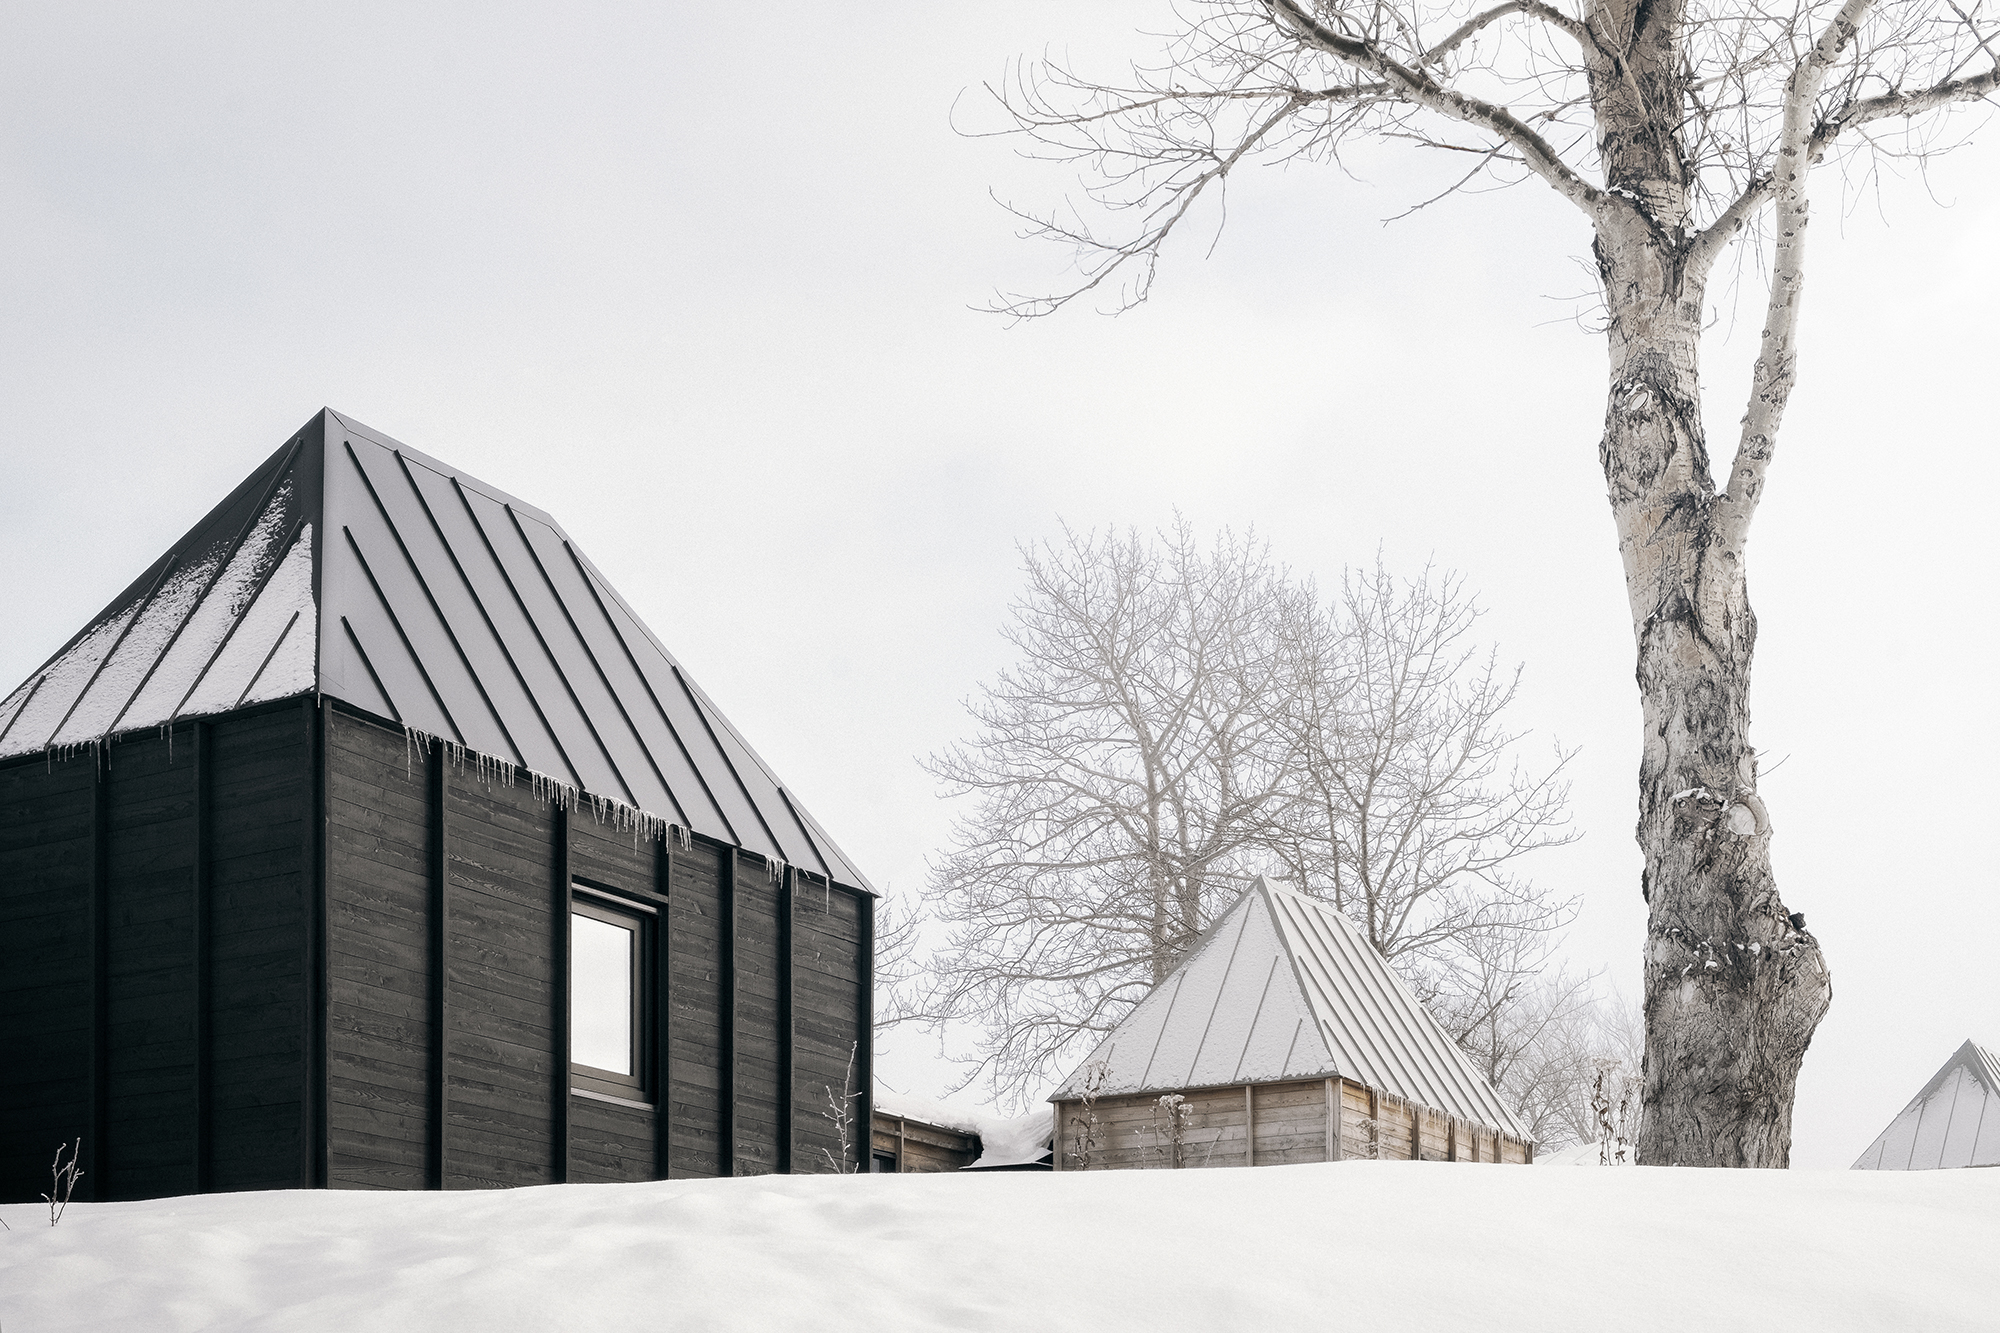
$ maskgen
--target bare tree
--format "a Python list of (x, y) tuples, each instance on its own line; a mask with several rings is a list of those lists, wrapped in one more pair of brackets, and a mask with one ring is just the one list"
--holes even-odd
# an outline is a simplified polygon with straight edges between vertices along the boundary
[(931, 986), (903, 1013), (934, 1020), (972, 1016), (988, 1030), (978, 1066), (1000, 1087), (1016, 1089), (1047, 1069), (1077, 1035), (1107, 1030), (1171, 968), (1248, 875), (1284, 778), (1271, 741), (1269, 701), (1278, 694), (1282, 665), (1270, 607), (1289, 593), (1255, 540), (1225, 536), (1204, 550), (1184, 523), (1157, 543), (1136, 534), (1083, 535), (1024, 552), (1029, 587), (1005, 632), (1022, 659), (968, 704), (980, 735), (928, 761), (930, 770), (952, 792), (973, 798), (974, 811), (955, 828), (956, 847), (934, 867), (927, 898), (952, 934), (931, 965)]
[[(1771, 821), (1756, 793), (1747, 704), (1756, 624), (1747, 595), (1747, 541), (1795, 377), (1810, 172), (1829, 158), (1867, 164), (1936, 147), (1948, 107), (1991, 98), (2000, 82), (1996, 21), (1952, 0), (1800, 0), (1771, 7), (1740, 0), (1460, 0), (1437, 6), (1385, 0), (1203, 0), (1182, 5), (1162, 57), (1115, 83), (1090, 78), (1054, 62), (1024, 63), (995, 94), (1038, 151), (1086, 165), (1089, 197), (1070, 217), (1025, 214), (1034, 232), (1076, 247), (1082, 277), (1066, 291), (999, 302), (1013, 315), (1045, 314), (1090, 291), (1123, 305), (1146, 298), (1162, 243), (1245, 161), (1330, 160), (1357, 134), (1465, 155), (1458, 184), (1539, 180), (1575, 207), (1590, 228), (1611, 354), (1601, 454), (1624, 566), (1644, 716), (1638, 830), (1650, 917), (1645, 953), (1647, 1044), (1641, 1160), (1699, 1165), (1786, 1165), (1797, 1070), (1832, 994), (1825, 958), (1781, 902), (1770, 866)], [(1713, 478), (1700, 404), (1699, 358), (1710, 277), (1735, 238), (1769, 229), (1769, 295), (1750, 397), (1724, 485)]]
[(1521, 737), (1503, 724), (1518, 687), (1519, 670), (1503, 674), (1490, 647), (1483, 659), (1469, 640), (1480, 612), (1458, 576), (1427, 570), (1401, 586), (1378, 560), (1371, 572), (1346, 571), (1337, 600), (1327, 605), (1310, 595), (1290, 600), (1284, 620), (1289, 687), (1273, 706), (1290, 755), (1291, 799), (1275, 809), (1274, 843), (1292, 881), (1345, 913), (1388, 960), (1399, 965), (1423, 992), (1467, 991), (1471, 972), (1489, 972), (1503, 956), (1530, 973), (1538, 971), (1550, 937), (1573, 918), (1575, 906), (1514, 873), (1520, 857), (1570, 840), (1562, 750), (1545, 772), (1532, 771), (1511, 759)]
[(896, 1018), (974, 1020), (988, 1033), (974, 1076), (1014, 1094), (1051, 1069), (1078, 1038), (1107, 1031), (1181, 960), (1189, 946), (1256, 873), (1285, 873), (1304, 891), (1334, 901), (1425, 996), (1464, 1016), (1460, 1037), (1525, 993), (1572, 906), (1513, 873), (1519, 856), (1567, 840), (1560, 768), (1536, 776), (1506, 761), (1517, 739), (1500, 721), (1515, 685), (1464, 641), (1478, 612), (1451, 575), (1400, 585), (1384, 570), (1349, 578), (1331, 603), (1270, 565), (1261, 547), (1229, 536), (1204, 549), (1183, 525), (1161, 539), (1078, 537), (1028, 553), (1029, 588), (1008, 634), (1024, 659), (969, 705), (982, 733), (930, 764), (950, 791), (976, 801), (950, 852), (935, 865), (926, 899), (953, 931), (917, 988), (904, 987)]
[(1470, 975), (1426, 998), (1431, 1011), (1491, 1083), (1544, 1150), (1595, 1139), (1598, 1127), (1591, 1106), (1593, 1092), (1607, 1079), (1637, 1078), (1644, 1039), (1636, 1010), (1617, 997), (1600, 994), (1594, 977), (1575, 974), (1563, 966), (1535, 968), (1547, 958), (1536, 937), (1488, 936), (1488, 949), (1467, 951), (1489, 966), (1466, 969)]

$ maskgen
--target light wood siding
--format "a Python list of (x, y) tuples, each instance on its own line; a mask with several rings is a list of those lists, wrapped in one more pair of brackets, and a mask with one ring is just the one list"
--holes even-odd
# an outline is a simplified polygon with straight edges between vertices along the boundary
[(1326, 1094), (1323, 1080), (1302, 1083), (1262, 1085), (1255, 1088), (1255, 1163), (1260, 1166), (1325, 1161), (1326, 1125)]
[[(1246, 1098), (1244, 1086), (1187, 1090), (1182, 1095), (1190, 1115), (1180, 1138), (1178, 1166), (1183, 1169), (1296, 1164), (1327, 1161), (1327, 1084), (1320, 1080), (1252, 1085), (1253, 1097)], [(1412, 1160), (1412, 1127), (1421, 1126), (1423, 1159), (1446, 1161), (1454, 1128), (1449, 1118), (1343, 1080), (1336, 1085), (1341, 1099), (1341, 1156), (1343, 1160)], [(1158, 1093), (1096, 1099), (1094, 1141), (1087, 1169), (1167, 1169), (1176, 1165), (1173, 1126)], [(1085, 1127), (1083, 1103), (1071, 1101), (1056, 1105), (1057, 1138), (1062, 1170), (1083, 1169), (1077, 1142)], [(1491, 1160), (1496, 1132), (1458, 1121), (1458, 1161), (1471, 1162), (1470, 1145), (1475, 1128), (1488, 1146), (1482, 1160)], [(1506, 1162), (1526, 1161), (1524, 1144), (1501, 1136)], [(1248, 1148), (1246, 1125), (1254, 1125), (1254, 1162)]]
[(981, 1151), (980, 1137), (923, 1122), (876, 1112), (873, 1117), (871, 1142), (874, 1155), (896, 1158), (896, 1171), (903, 1173), (935, 1173), (959, 1170), (977, 1160)]

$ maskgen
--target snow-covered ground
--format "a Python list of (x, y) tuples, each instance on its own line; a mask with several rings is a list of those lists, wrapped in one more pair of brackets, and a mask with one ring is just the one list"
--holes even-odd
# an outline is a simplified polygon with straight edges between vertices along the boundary
[(763, 1178), (447, 1194), (271, 1193), (73, 1207), (57, 1229), (28, 1205), (0, 1209), (0, 1327), (9, 1333), (73, 1330), (312, 1330), (323, 1333), (537, 1330), (1089, 1330), (1392, 1328), (1404, 1330), (1944, 1330), (2000, 1327), (2000, 1170), (1912, 1172), (1545, 1171), (1443, 1164), (1344, 1163), (1229, 1171)]

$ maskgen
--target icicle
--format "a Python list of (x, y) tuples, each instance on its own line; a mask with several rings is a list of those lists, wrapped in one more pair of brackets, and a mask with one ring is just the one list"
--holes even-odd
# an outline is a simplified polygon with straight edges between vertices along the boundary
[(782, 858), (767, 855), (765, 859), (768, 883), (779, 883), (788, 865)]

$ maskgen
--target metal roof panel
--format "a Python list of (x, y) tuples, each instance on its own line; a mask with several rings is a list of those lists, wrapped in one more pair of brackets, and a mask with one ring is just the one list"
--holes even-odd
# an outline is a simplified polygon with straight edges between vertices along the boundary
[(1339, 1075), (1446, 1114), (1525, 1138), (1527, 1133), (1504, 1102), (1356, 929), (1331, 906), (1261, 878), (1212, 924), (1171, 974), (1136, 1006), (1053, 1096), (1064, 1100), (1080, 1095), (1085, 1070), (1101, 1062), (1107, 1070), (1103, 1094), (1127, 1095)]
[(554, 520), (541, 510), (328, 409), (313, 418), (35, 673), (0, 700), (0, 758), (314, 691), (363, 710), (767, 857), (865, 889), (867, 881)]
[(1925, 1086), (1860, 1155), (1851, 1169), (1918, 1170), (2000, 1165), (2000, 1064), (1991, 1052), (1969, 1039), (1951, 1056)]

